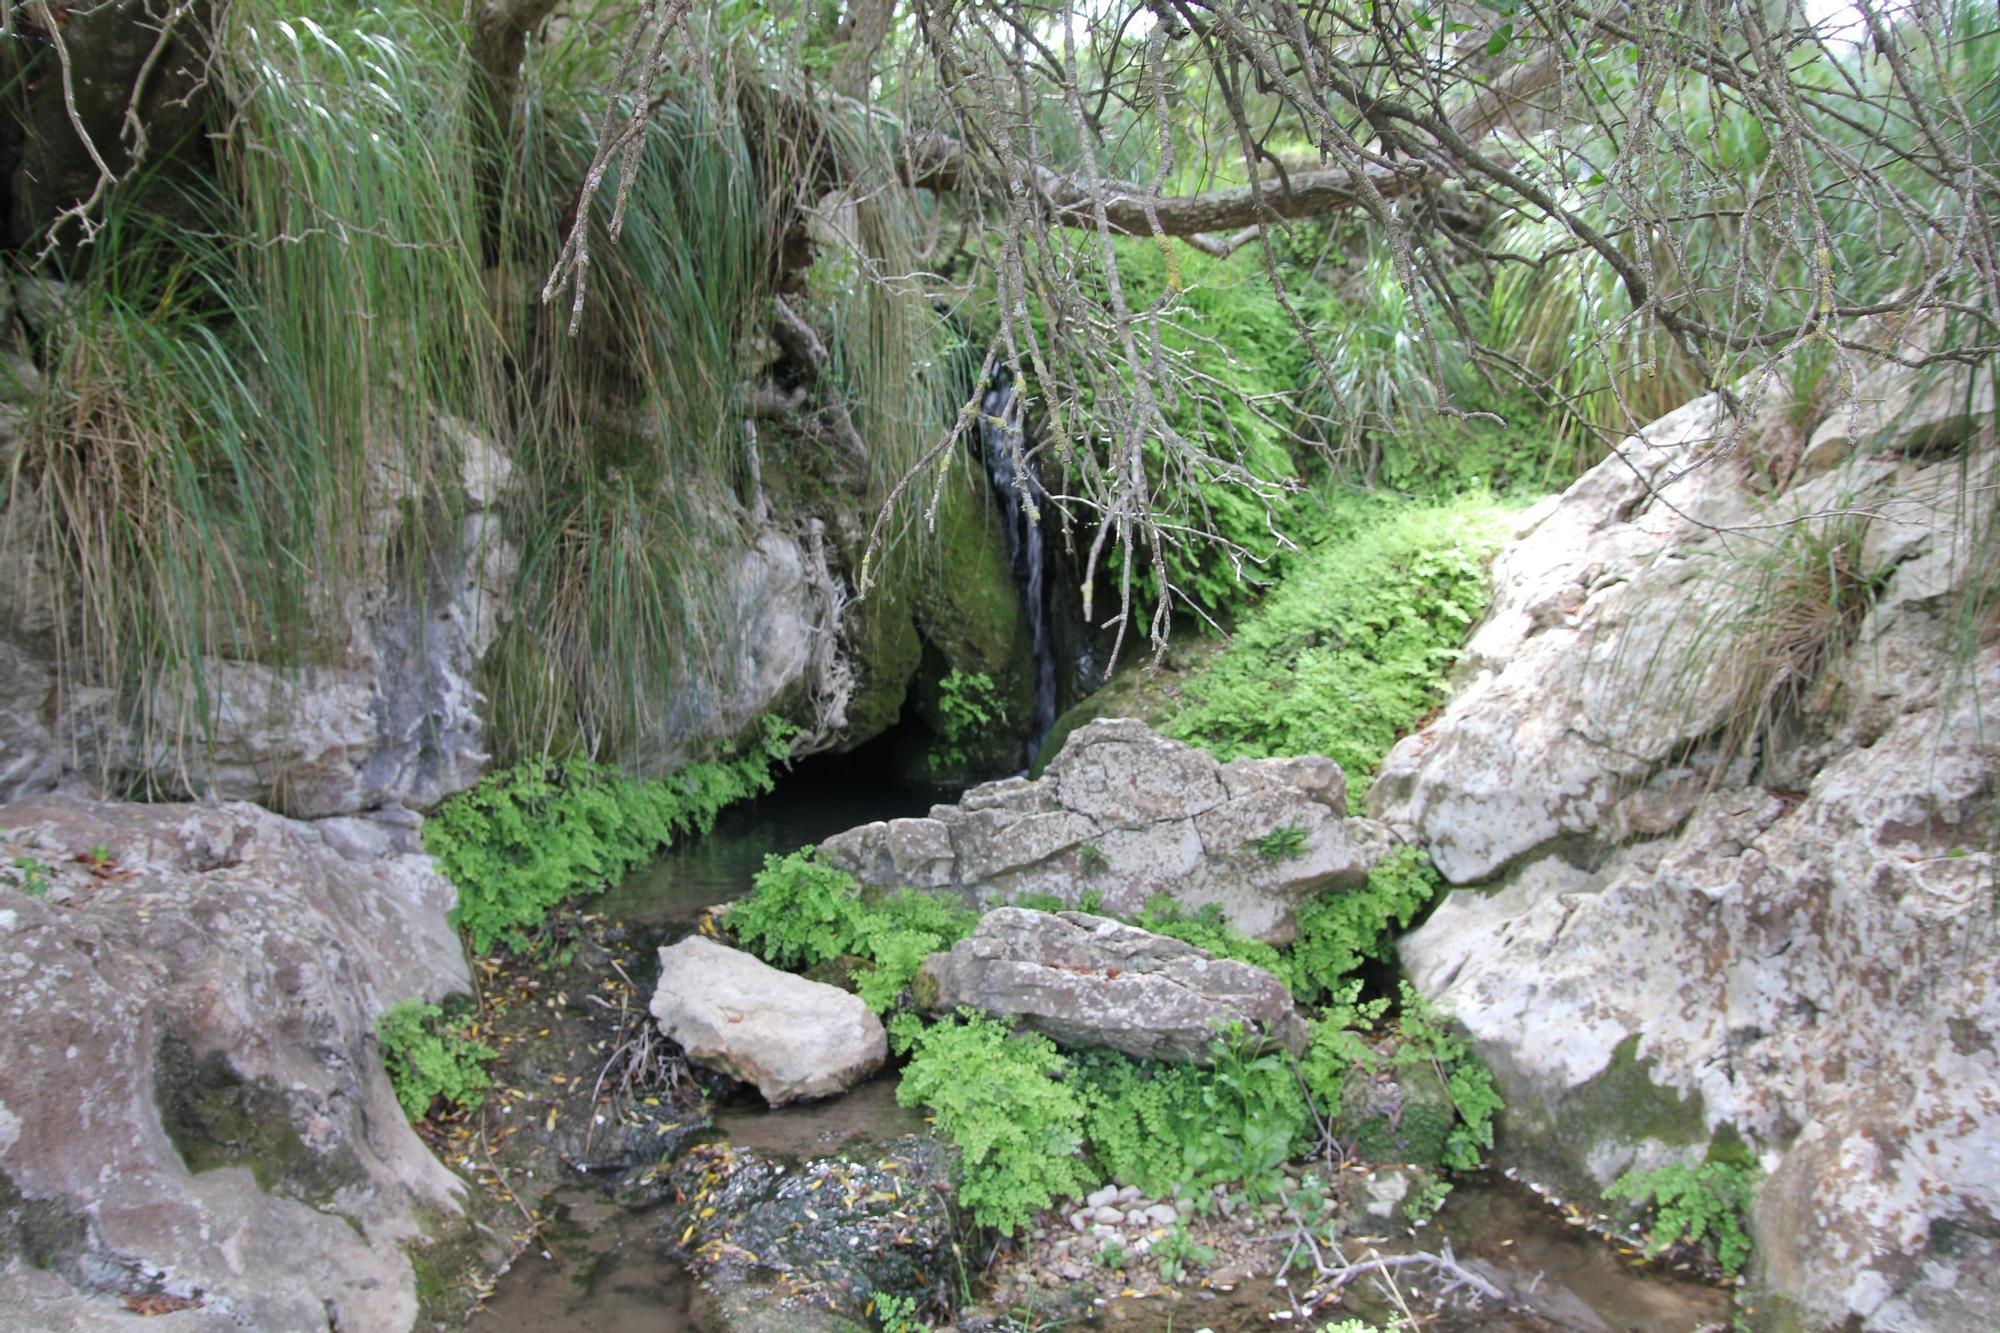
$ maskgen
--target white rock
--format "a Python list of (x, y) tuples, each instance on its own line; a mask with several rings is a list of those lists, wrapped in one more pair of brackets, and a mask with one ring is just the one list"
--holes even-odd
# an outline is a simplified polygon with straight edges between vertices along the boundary
[(650, 1009), (665, 1034), (682, 1045), (691, 1061), (755, 1085), (772, 1106), (829, 1096), (846, 1090), (880, 1068), (887, 1056), (886, 1034), (879, 1020), (859, 998), (837, 988), (779, 971), (749, 955), (697, 935), (660, 950), (661, 976)]

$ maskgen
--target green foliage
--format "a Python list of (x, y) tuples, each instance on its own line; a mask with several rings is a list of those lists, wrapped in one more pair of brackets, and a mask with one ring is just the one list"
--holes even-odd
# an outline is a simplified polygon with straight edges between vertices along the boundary
[(1504, 510), (1484, 500), (1398, 508), (1353, 499), (1329, 509), (1332, 535), (1291, 562), (1285, 580), (1239, 624), (1233, 642), (1185, 689), (1189, 704), (1166, 728), (1169, 734), (1203, 746), (1224, 758), (1311, 754), (1331, 756), (1349, 776), (1352, 803), (1395, 740), (1444, 698), (1446, 677), (1472, 624), (1486, 605), (1485, 563), (1501, 541)]
[(1150, 1252), (1157, 1262), (1161, 1279), (1169, 1285), (1176, 1285), (1185, 1276), (1190, 1265), (1205, 1266), (1214, 1263), (1218, 1252), (1212, 1247), (1193, 1241), (1188, 1232), (1185, 1223), (1177, 1223), (1167, 1235), (1155, 1241)]
[(461, 1024), (449, 1021), (441, 1007), (412, 1000), (399, 1004), (382, 1015), (377, 1025), (377, 1034), (386, 1067), (399, 1102), (410, 1121), (425, 1119), (440, 1098), (450, 1110), (474, 1111), (483, 1103), (484, 1091), (492, 1081), (483, 1066), (499, 1053), (469, 1037)]
[(1303, 854), (1308, 839), (1303, 826), (1293, 823), (1272, 830), (1255, 840), (1253, 845), (1260, 856), (1267, 864), (1275, 865)]
[(475, 952), (484, 953), (502, 942), (518, 952), (530, 949), (529, 935), (551, 909), (572, 896), (600, 890), (690, 832), (705, 833), (726, 805), (771, 790), (773, 765), (789, 753), (790, 728), (776, 719), (766, 719), (762, 745), (732, 760), (693, 762), (666, 779), (634, 780), (609, 767), (582, 760), (532, 759), (489, 777), (445, 803), (423, 827), (423, 843), (458, 890), (459, 900), (451, 918)]
[(918, 1302), (914, 1297), (879, 1291), (871, 1300), (870, 1308), (878, 1320), (882, 1333), (920, 1333), (926, 1326), (918, 1313)]
[(949, 946), (970, 932), (980, 916), (952, 895), (906, 889), (869, 901), (850, 874), (817, 862), (810, 848), (784, 856), (768, 855), (749, 896), (731, 908), (726, 924), (738, 942), (775, 966), (801, 971), (842, 956), (858, 956), (871, 964), (858, 978), (858, 994), (875, 1012), (887, 1012), (910, 983), (926, 957)]
[(939, 708), (944, 722), (938, 746), (932, 757), (934, 765), (944, 768), (955, 767), (968, 761), (970, 745), (992, 728), (1005, 722), (1005, 712), (994, 681), (986, 673), (970, 673), (954, 668), (939, 683)]
[[(1490, 1074), (1464, 1039), (1450, 1028), (1446, 1017), (1405, 982), (1401, 986), (1397, 1018), (1387, 1034), (1371, 1039), (1389, 1007), (1388, 1000), (1358, 1002), (1358, 982), (1341, 988), (1313, 1026), (1311, 1042), (1298, 1070), (1307, 1093), (1324, 1113), (1337, 1118), (1350, 1103), (1349, 1089), (1386, 1072), (1402, 1080), (1434, 1079), (1455, 1113), (1431, 1125), (1394, 1126), (1393, 1141), (1420, 1146), (1414, 1155), (1458, 1171), (1475, 1169), (1492, 1146), (1493, 1118), (1502, 1105)], [(1370, 1126), (1344, 1126), (1364, 1137), (1376, 1131)]]
[(901, 1105), (931, 1107), (937, 1127), (961, 1149), (961, 1197), (979, 1224), (1011, 1233), (1058, 1198), (1079, 1195), (1098, 1179), (1081, 1154), (1087, 1110), (1085, 1098), (1065, 1077), (1069, 1065), (1051, 1041), (1038, 1035), (1013, 1035), (996, 1021), (969, 1012), (925, 1028), (910, 1015), (899, 1015), (894, 1024), (898, 1041), (912, 1052), (896, 1094)]
[(1079, 845), (1076, 852), (1079, 871), (1086, 876), (1092, 876), (1103, 870), (1108, 863), (1108, 858), (1100, 846), (1093, 841)]
[(1298, 934), (1289, 957), (1288, 983), (1301, 1003), (1310, 1003), (1334, 988), (1365, 960), (1386, 957), (1395, 930), (1405, 927), (1435, 897), (1443, 882), (1420, 849), (1402, 845), (1369, 872), (1366, 889), (1325, 894), (1304, 905), (1297, 914)]
[(1169, 894), (1158, 893), (1148, 899), (1134, 924), (1148, 931), (1180, 940), (1202, 949), (1219, 958), (1233, 959), (1265, 969), (1290, 984), (1293, 970), (1291, 960), (1274, 947), (1245, 935), (1228, 926), (1218, 905), (1210, 903), (1191, 913)]
[(1651, 1205), (1654, 1217), (1648, 1252), (1655, 1255), (1676, 1244), (1707, 1244), (1726, 1273), (1739, 1273), (1753, 1246), (1744, 1224), (1760, 1174), (1756, 1166), (1711, 1160), (1692, 1166), (1676, 1164), (1649, 1171), (1624, 1173), (1605, 1190), (1606, 1197)]
[(50, 868), (34, 856), (20, 855), (11, 859), (11, 866), (18, 874), (18, 886), (21, 892), (30, 898), (45, 898), (52, 886)]
[(1086, 1125), (1092, 1154), (1108, 1177), (1135, 1183), (1150, 1193), (1165, 1194), (1180, 1186), (1196, 1194), (1220, 1182), (1241, 1182), (1253, 1199), (1276, 1197), (1279, 1167), (1290, 1157), (1311, 1121), (1290, 1060), (1281, 1053), (1259, 1053), (1239, 1035), (1218, 1037), (1212, 1045), (1210, 1066), (1141, 1061), (1110, 1052), (1087, 1052), (1073, 1057), (1088, 1106)]

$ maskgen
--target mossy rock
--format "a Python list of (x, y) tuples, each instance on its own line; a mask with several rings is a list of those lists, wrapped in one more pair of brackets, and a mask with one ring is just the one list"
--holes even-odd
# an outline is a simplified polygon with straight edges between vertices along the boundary
[(975, 475), (973, 484), (947, 483), (937, 509), (935, 566), (919, 570), (914, 598), (915, 622), (924, 640), (937, 650), (948, 668), (991, 677), (1017, 733), (1031, 722), (1033, 699), (1032, 644), (1001, 518), (984, 477)]
[(849, 612), (844, 632), (857, 670), (857, 687), (848, 700), (846, 740), (853, 745), (891, 730), (901, 716), (923, 652), (908, 593), (899, 587), (880, 586)]
[(1342, 1089), (1337, 1131), (1352, 1140), (1357, 1156), (1368, 1162), (1406, 1164), (1433, 1167), (1441, 1165), (1457, 1113), (1447, 1088), (1430, 1066), (1399, 1067), (1387, 1063), (1380, 1073), (1353, 1070)]

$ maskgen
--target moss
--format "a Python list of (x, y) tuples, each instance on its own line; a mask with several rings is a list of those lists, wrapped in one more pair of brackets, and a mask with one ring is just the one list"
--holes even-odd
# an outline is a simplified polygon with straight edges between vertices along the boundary
[[(412, 1267), (419, 1310), (417, 1328), (458, 1329), (464, 1326), (468, 1312), (480, 1297), (493, 1264), (471, 1219), (434, 1210), (422, 1210), (417, 1220), (426, 1239), (405, 1244), (404, 1251)], [(475, 1205), (488, 1200), (474, 1198)]]
[(909, 598), (903, 590), (885, 583), (849, 611), (844, 631), (860, 675), (847, 707), (847, 737), (856, 744), (887, 731), (896, 723), (903, 710), (911, 682), (921, 660), (923, 645), (915, 625)]
[(303, 1141), (294, 1125), (293, 1098), (268, 1079), (244, 1080), (219, 1051), (197, 1056), (183, 1037), (170, 1033), (163, 1037), (156, 1055), (153, 1092), (163, 1127), (188, 1170), (195, 1174), (227, 1167), (247, 1167), (261, 1190), (325, 1208), (342, 1188), (365, 1182), (365, 1173), (353, 1148), (344, 1142), (325, 1152)]
[(1704, 1104), (1698, 1092), (1685, 1096), (1661, 1087), (1650, 1076), (1651, 1061), (1637, 1057), (1638, 1035), (1632, 1033), (1619, 1044), (1604, 1072), (1566, 1099), (1564, 1119), (1594, 1140), (1611, 1135), (1628, 1141), (1653, 1140), (1673, 1147), (1701, 1144), (1707, 1137)]
[(1024, 728), (1030, 720), (1033, 700), (1032, 648), (1004, 528), (985, 481), (976, 487), (948, 484), (937, 508), (937, 567), (918, 571), (915, 617), (923, 638), (938, 649), (948, 668), (990, 676), (1011, 719)]

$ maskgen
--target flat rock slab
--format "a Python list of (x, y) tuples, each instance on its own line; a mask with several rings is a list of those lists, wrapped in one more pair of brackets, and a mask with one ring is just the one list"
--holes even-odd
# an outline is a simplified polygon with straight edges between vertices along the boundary
[(1003, 908), (988, 913), (971, 935), (925, 961), (915, 989), (926, 1009), (948, 1010), (963, 1006), (1017, 1019), (1066, 1046), (1111, 1048), (1140, 1058), (1203, 1062), (1217, 1033), (1233, 1024), (1266, 1043), (1301, 1049), (1306, 1035), (1288, 991), (1275, 976), (1250, 964), (1217, 958), (1190, 944), (1086, 913)]
[(1334, 762), (1318, 757), (1221, 762), (1205, 751), (1162, 737), (1135, 719), (1100, 719), (1076, 730), (1040, 779), (1010, 778), (969, 790), (958, 804), (933, 807), (929, 818), (878, 822), (847, 831), (821, 844), (820, 857), (868, 885), (952, 890), (979, 906), (997, 906), (1036, 894), (1078, 907), (1094, 901), (1119, 916), (1137, 916), (1150, 896), (1163, 892), (1190, 910), (1214, 904), (1234, 929), (1280, 946), (1293, 940), (1297, 906), (1325, 892), (1358, 889), (1395, 843), (1386, 826), (1348, 815), (1344, 774)]
[(665, 1034), (682, 1045), (690, 1061), (754, 1085), (772, 1106), (840, 1094), (880, 1068), (887, 1056), (885, 1028), (859, 998), (837, 988), (774, 969), (749, 954), (695, 935), (660, 950), (661, 976), (650, 1009)]

